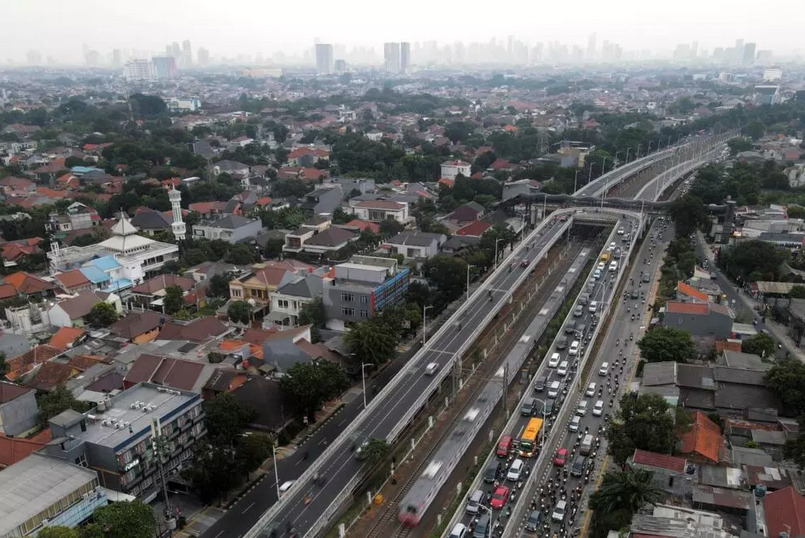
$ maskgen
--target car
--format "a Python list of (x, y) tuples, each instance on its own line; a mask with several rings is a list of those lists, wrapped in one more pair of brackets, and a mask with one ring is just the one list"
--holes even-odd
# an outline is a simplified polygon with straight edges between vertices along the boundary
[(522, 268), (526, 268), (530, 264), (530, 260), (527, 258), (522, 260), (520, 265), (521, 265)]
[(574, 311), (574, 317), (582, 317), (584, 313), (584, 307), (581, 305), (577, 305)]
[(580, 345), (580, 341), (574, 340), (571, 344), (568, 353), (569, 355), (574, 356), (578, 354)]
[(512, 447), (513, 441), (512, 436), (507, 435), (502, 437), (499, 443), (497, 448), (496, 455), (503, 458), (507, 457)]
[(535, 532), (539, 529), (542, 524), (543, 519), (543, 515), (541, 511), (537, 510), (532, 510), (529, 515), (526, 521), (525, 527), (526, 531)]
[(480, 505), (483, 503), (485, 495), (481, 489), (477, 489), (469, 496), (465, 509), (466, 512), (472, 514), (477, 514), (480, 509)]
[(616, 248), (616, 244), (614, 241), (610, 243), (609, 248), (612, 249)]
[(466, 526), (462, 523), (457, 523), (453, 528), (447, 538), (467, 538), (469, 532)]
[(588, 405), (588, 404), (587, 400), (581, 400), (577, 406), (576, 415), (581, 416), (585, 416), (587, 411)]
[(603, 362), (598, 372), (600, 376), (604, 376), (608, 375), (609, 362)]
[(565, 326), (564, 330), (565, 334), (571, 334), (575, 333), (576, 329), (576, 325), (575, 321), (571, 320)]
[(519, 480), (522, 473), (524, 467), (524, 463), (522, 459), (516, 458), (512, 463), (507, 473), (507, 480), (515, 482)]
[(553, 461), (555, 465), (560, 467), (564, 466), (567, 460), (568, 454), (568, 450), (563, 447), (558, 449)]
[(634, 300), (639, 298), (639, 293), (637, 289), (634, 289), (631, 291), (630, 298)]
[(560, 523), (564, 522), (566, 511), (567, 501), (563, 500), (559, 500), (556, 505), (553, 512), (551, 517), (554, 522)]
[(649, 283), (651, 279), (648, 273), (645, 273), (642, 278), (642, 282), (645, 283)]
[(588, 307), (588, 311), (593, 314), (597, 312), (598, 304), (598, 302), (597, 301), (593, 301), (591, 302), (590, 302)]
[(604, 404), (603, 400), (598, 400), (595, 404), (592, 412), (593, 416), (599, 416), (599, 417), (603, 415), (604, 408)]
[(564, 350), (567, 347), (568, 343), (568, 338), (565, 336), (559, 336), (556, 341), (556, 349), (560, 350)]
[(431, 376), (429, 375), (434, 375), (434, 373), (438, 370), (439, 366), (438, 363), (432, 362), (427, 365), (425, 369), (425, 374)]
[(295, 482), (295, 480), (291, 480), (284, 482), (279, 488), (279, 496), (282, 497), (289, 491)]
[(553, 381), (550, 385), (548, 389), (548, 398), (553, 399), (557, 398), (558, 395), (560, 390), (560, 383), (557, 379), (557, 381)]
[(604, 270), (606, 266), (604, 261), (598, 263), (597, 270), (602, 271)]
[(505, 486), (498, 486), (494, 491), (490, 503), (491, 508), (495, 509), (500, 510), (504, 507), (508, 500), (510, 492), (509, 488)]
[(584, 293), (580, 296), (579, 300), (579, 304), (583, 305), (581, 306), (586, 306), (588, 303), (590, 298), (589, 294)]
[(581, 420), (580, 416), (574, 415), (576, 416), (573, 416), (569, 424), (569, 430), (573, 432), (578, 432), (580, 427)]
[(600, 279), (602, 273), (601, 270), (597, 269), (596, 269), (593, 274), (593, 278), (596, 280)]
[(543, 374), (535, 381), (534, 390), (536, 392), (540, 392), (544, 391), (548, 378), (548, 374)]
[(622, 227), (617, 230), (617, 234), (622, 236), (624, 233), (624, 229)]
[(548, 366), (548, 367), (552, 368), (556, 368), (559, 364), (561, 361), (561, 356), (558, 352), (554, 352), (549, 359)]
[(592, 383), (589, 383), (585, 393), (585, 395), (590, 397), (594, 396), (596, 389), (596, 383), (594, 382), (590, 382)]
[(566, 376), (568, 371), (569, 366), (568, 361), (562, 361), (559, 365), (557, 369), (557, 374), (560, 376)]

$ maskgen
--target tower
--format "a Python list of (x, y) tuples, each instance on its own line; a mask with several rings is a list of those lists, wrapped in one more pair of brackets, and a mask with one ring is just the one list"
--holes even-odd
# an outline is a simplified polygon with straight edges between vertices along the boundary
[(174, 187), (169, 192), (169, 198), (172, 208), (172, 216), (173, 218), (171, 226), (172, 232), (177, 241), (184, 241), (186, 232), (186, 225), (183, 223), (180, 202), (181, 204), (181, 192)]

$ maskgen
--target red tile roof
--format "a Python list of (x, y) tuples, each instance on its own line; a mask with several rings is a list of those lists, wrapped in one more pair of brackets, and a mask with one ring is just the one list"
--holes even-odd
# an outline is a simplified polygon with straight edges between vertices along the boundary
[(702, 302), (707, 303), (709, 299), (707, 294), (685, 283), (686, 282), (679, 281), (677, 287), (677, 292)]
[(342, 226), (356, 228), (362, 230), (367, 230), (367, 229), (376, 234), (380, 234), (380, 227), (378, 224), (366, 221), (359, 219), (353, 219)]
[(20, 461), (26, 458), (33, 452), (45, 447), (52, 439), (51, 429), (48, 428), (37, 435), (28, 439), (8, 437), (4, 435), (0, 435), (0, 468), (4, 468)]
[(51, 338), (48, 344), (59, 350), (64, 351), (70, 347), (80, 338), (85, 334), (83, 330), (79, 328), (67, 327), (61, 327)]
[(32, 370), (34, 366), (43, 364), (62, 352), (61, 351), (46, 344), (37, 346), (22, 354), (7, 360), (6, 363), (10, 369), (6, 376), (9, 380), (14, 380), (24, 375)]
[(17, 291), (15, 287), (11, 284), (0, 284), (0, 299), (5, 299), (17, 296)]
[(5, 404), (31, 391), (32, 389), (15, 384), (3, 381), (0, 381), (0, 404)]
[(662, 468), (681, 473), (684, 473), (686, 468), (686, 462), (685, 458), (662, 454), (636, 449), (632, 460), (636, 464), (653, 467)]
[(48, 391), (52, 390), (68, 381), (74, 375), (78, 373), (78, 370), (72, 366), (64, 363), (49, 361), (41, 365), (32, 379), (27, 382), (27, 385), (41, 391)]
[(474, 221), (456, 230), (455, 235), (467, 236), (472, 237), (481, 237), (483, 233), (493, 226), (492, 223), (487, 222), (483, 221)]
[(672, 313), (695, 315), (707, 315), (709, 312), (708, 304), (696, 303), (686, 303), (675, 301), (670, 301), (666, 303), (666, 308), (667, 312)]
[(721, 436), (720, 427), (700, 411), (697, 411), (692, 414), (693, 423), (689, 431), (682, 435), (682, 453), (698, 455), (716, 463), (720, 462), (721, 450), (724, 445), (724, 438)]
[(766, 494), (763, 500), (765, 511), (767, 529), (766, 536), (779, 537), (783, 531), (792, 537), (805, 536), (805, 498), (796, 491), (792, 485), (783, 489)]
[(225, 333), (228, 329), (226, 325), (220, 321), (212, 317), (208, 317), (198, 319), (186, 325), (181, 325), (174, 322), (167, 323), (160, 332), (157, 338), (163, 340), (187, 340), (198, 343), (205, 341)]
[(72, 270), (68, 271), (54, 275), (54, 276), (62, 285), (68, 291), (91, 285), (89, 281), (80, 270), (76, 269)]
[(13, 285), (18, 293), (30, 295), (53, 289), (54, 285), (36, 276), (23, 272), (17, 272), (4, 277), (5, 282)]
[(143, 354), (134, 362), (124, 380), (124, 387), (129, 388), (140, 382), (146, 381), (183, 390), (192, 390), (198, 381), (204, 367), (203, 363), (179, 359), (169, 358)]
[(742, 346), (741, 342), (737, 341), (726, 341), (716, 341), (715, 345), (717, 353), (721, 353), (724, 351), (729, 351), (742, 352)]

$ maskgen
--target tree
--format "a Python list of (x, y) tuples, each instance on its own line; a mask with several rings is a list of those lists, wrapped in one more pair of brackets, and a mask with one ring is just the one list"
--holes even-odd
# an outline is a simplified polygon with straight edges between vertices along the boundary
[(446, 255), (437, 255), (428, 259), (424, 266), (424, 272), (429, 284), (437, 289), (438, 295), (434, 302), (439, 303), (443, 306), (457, 299), (465, 292), (467, 269), (467, 262), (459, 258)]
[(37, 535), (38, 538), (79, 538), (80, 536), (78, 530), (76, 529), (64, 526), (47, 526), (41, 529)]
[(0, 352), (0, 379), (3, 379), (10, 369), (6, 361), (6, 357), (5, 353)]
[(227, 315), (230, 321), (237, 323), (249, 324), (251, 320), (251, 306), (245, 301), (240, 300), (231, 302), (227, 310)]
[(86, 531), (94, 538), (96, 532), (105, 538), (151, 538), (155, 535), (157, 524), (152, 508), (137, 499), (130, 502), (117, 502), (96, 509), (93, 514), (94, 522), (87, 526)]
[(592, 524), (593, 536), (597, 538), (606, 536), (609, 530), (618, 530), (628, 525), (631, 521), (634, 514), (646, 504), (655, 505), (663, 500), (664, 495), (661, 489), (654, 483), (651, 472), (641, 469), (629, 469), (622, 472), (616, 471), (605, 474), (600, 487), (590, 496), (590, 508), (594, 511)]
[(181, 266), (177, 260), (168, 260), (162, 265), (161, 272), (164, 274), (170, 274), (179, 275), (181, 271)]
[(742, 283), (760, 280), (777, 280), (781, 266), (788, 258), (787, 251), (773, 244), (758, 240), (750, 240), (733, 245), (719, 252), (718, 263), (732, 279)]
[(742, 137), (738, 137), (728, 141), (727, 144), (730, 150), (731, 155), (736, 155), (741, 152), (746, 151), (751, 151), (753, 147), (752, 141), (746, 138)]
[(695, 349), (693, 341), (689, 332), (672, 327), (659, 327), (648, 331), (645, 335), (637, 344), (641, 353), (641, 357), (649, 362), (661, 362), (665, 361), (684, 362), (695, 357)]
[(297, 319), (299, 325), (311, 325), (311, 337), (314, 343), (321, 341), (320, 329), (324, 328), (326, 323), (326, 314), (321, 296), (316, 296), (311, 302), (303, 304), (299, 312)]
[(182, 476), (189, 481), (202, 502), (209, 504), (224, 496), (228, 490), (238, 484), (238, 470), (233, 461), (231, 450), (226, 448), (216, 446), (204, 440), (195, 444), (194, 452), (193, 465), (182, 471)]
[(237, 265), (246, 265), (258, 261), (259, 257), (257, 255), (255, 248), (250, 245), (241, 243), (232, 246), (226, 255), (225, 261)]
[(118, 314), (114, 306), (105, 302), (99, 302), (94, 305), (91, 310), (86, 316), (85, 319), (88, 324), (98, 327), (107, 327), (114, 323), (118, 320)]
[[(805, 436), (798, 436), (794, 439), (787, 440), (784, 450), (786, 458), (792, 459), (797, 464), (800, 469), (805, 469)], [(800, 431), (805, 431), (805, 415), (801, 415), (797, 418)]]
[(796, 298), (800, 299), (805, 298), (805, 286), (801, 285), (796, 285), (792, 287), (789, 293), (789, 298)]
[(39, 397), (37, 402), (39, 410), (38, 418), (38, 422), (41, 427), (46, 427), (50, 419), (55, 416), (68, 409), (72, 409), (78, 412), (84, 412), (90, 409), (90, 403), (77, 400), (67, 388), (63, 386), (58, 386), (52, 392), (43, 394)]
[(661, 395), (651, 394), (637, 396), (631, 393), (627, 393), (620, 399), (620, 407), (616, 413), (614, 420), (610, 420), (609, 426), (605, 432), (609, 443), (608, 452), (618, 464), (622, 464), (638, 449), (667, 454), (671, 453), (676, 441), (674, 419), (669, 412), (670, 407)]
[(359, 362), (373, 364), (377, 366), (382, 365), (394, 356), (397, 344), (395, 335), (389, 331), (389, 327), (385, 324), (373, 319), (356, 324), (348, 330), (344, 336), (344, 340), (349, 350)]
[(763, 136), (765, 132), (765, 128), (764, 124), (758, 121), (752, 121), (747, 124), (745, 129), (745, 133), (753, 140), (757, 140)]
[(179, 285), (172, 285), (165, 288), (164, 305), (165, 313), (172, 315), (183, 309), (185, 305), (184, 296), (184, 291)]
[(130, 96), (130, 99), (136, 112), (145, 117), (150, 116), (156, 116), (167, 112), (167, 105), (159, 96), (146, 95), (139, 93), (137, 93)]
[(741, 342), (742, 352), (755, 354), (760, 356), (763, 358), (772, 358), (774, 355), (776, 345), (774, 339), (766, 333), (759, 333)]
[(330, 362), (322, 361), (321, 362), (299, 363), (294, 364), (280, 379), (280, 385), (284, 394), (288, 399), (303, 416), (313, 419), (317, 410), (321, 407), (322, 403), (337, 396), (349, 387), (349, 382), (342, 368)]
[(385, 439), (372, 438), (366, 446), (366, 447), (361, 450), (363, 459), (367, 460), (372, 465), (378, 463), (386, 458), (390, 452), (391, 448)]
[(208, 295), (215, 297), (219, 297), (229, 299), (230, 295), (229, 288), (229, 282), (231, 278), (228, 272), (227, 274), (215, 274), (210, 278), (208, 290)]
[(805, 413), (805, 393), (802, 389), (805, 385), (805, 365), (797, 360), (786, 360), (776, 364), (767, 372), (765, 380), (767, 387), (779, 397), (786, 411), (790, 415), (800, 415)]
[(253, 434), (251, 435), (243, 436), (238, 443), (236, 454), (236, 462), (241, 472), (248, 477), (250, 473), (258, 469), (272, 453), (272, 441), (268, 436), (261, 434)]
[(687, 237), (698, 229), (707, 224), (708, 218), (704, 204), (701, 199), (687, 193), (686, 195), (676, 199), (672, 203), (670, 209), (670, 214), (676, 226), (676, 232), (679, 237)]
[(251, 407), (244, 405), (229, 393), (222, 393), (211, 400), (205, 401), (205, 424), (208, 430), (207, 437), (212, 444), (223, 447), (232, 447), (246, 427), (257, 418), (257, 411)]

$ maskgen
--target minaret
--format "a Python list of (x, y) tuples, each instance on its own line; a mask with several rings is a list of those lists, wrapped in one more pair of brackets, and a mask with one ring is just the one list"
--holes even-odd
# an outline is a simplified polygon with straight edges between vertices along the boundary
[(174, 236), (177, 241), (184, 241), (186, 232), (186, 226), (183, 222), (182, 217), (182, 213), (180, 204), (181, 202), (181, 192), (176, 189), (175, 186), (169, 191), (169, 198), (171, 203), (173, 220), (171, 227)]

